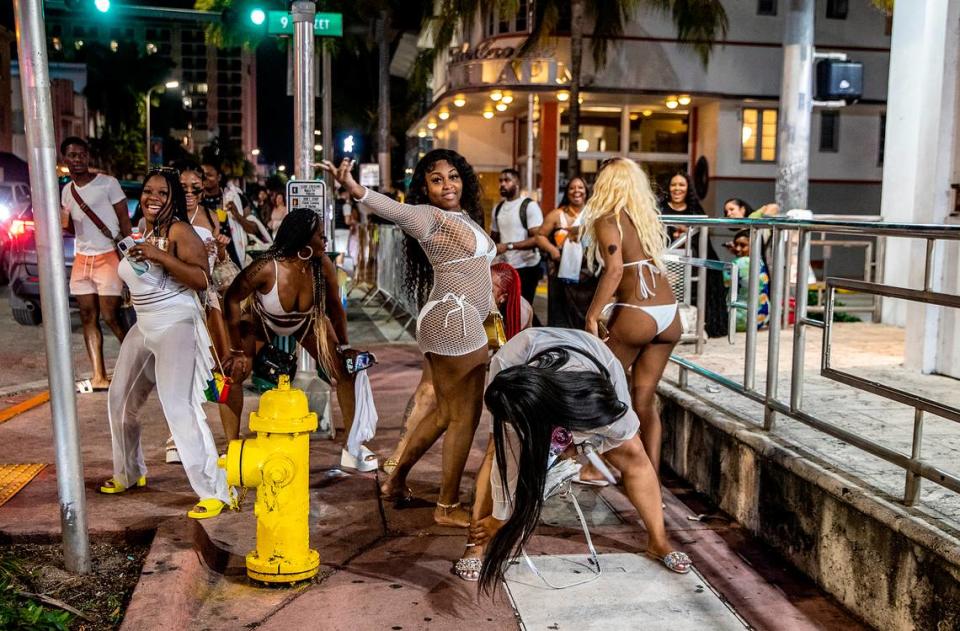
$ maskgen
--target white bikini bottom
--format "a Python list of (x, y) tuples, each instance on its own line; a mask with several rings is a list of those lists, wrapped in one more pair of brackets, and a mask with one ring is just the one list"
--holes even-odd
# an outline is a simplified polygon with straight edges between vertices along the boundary
[(658, 335), (668, 328), (675, 318), (678, 308), (678, 303), (675, 302), (670, 304), (650, 306), (641, 306), (625, 303), (610, 303), (605, 306), (601, 312), (601, 316), (607, 321), (612, 314), (615, 307), (627, 307), (643, 311), (655, 321), (657, 327), (656, 334)]

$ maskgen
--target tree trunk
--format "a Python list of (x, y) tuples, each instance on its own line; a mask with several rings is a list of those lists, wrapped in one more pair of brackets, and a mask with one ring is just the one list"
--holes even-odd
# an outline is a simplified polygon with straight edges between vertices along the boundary
[(386, 190), (391, 188), (391, 158), (390, 135), (391, 120), (390, 93), (390, 76), (389, 71), (390, 59), (389, 55), (390, 49), (390, 13), (389, 9), (385, 9), (380, 12), (380, 17), (377, 22), (377, 36), (379, 52), (379, 59), (378, 78), (379, 82), (378, 145), (378, 158), (380, 174), (380, 190)]
[(580, 165), (577, 144), (579, 137), (579, 131), (580, 105), (579, 101), (583, 50), (583, 26), (584, 4), (583, 0), (572, 0), (571, 5), (571, 78), (569, 109), (568, 159), (566, 173), (568, 180), (580, 174)]

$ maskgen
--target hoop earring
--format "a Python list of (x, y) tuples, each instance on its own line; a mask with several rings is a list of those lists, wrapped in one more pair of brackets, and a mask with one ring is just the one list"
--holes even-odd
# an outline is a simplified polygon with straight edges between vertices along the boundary
[(301, 255), (299, 250), (297, 253), (297, 257), (301, 260), (305, 261), (310, 260), (313, 256), (313, 250), (312, 246), (307, 245), (309, 246), (305, 246), (308, 251), (309, 249), (309, 253), (306, 257), (302, 256)]

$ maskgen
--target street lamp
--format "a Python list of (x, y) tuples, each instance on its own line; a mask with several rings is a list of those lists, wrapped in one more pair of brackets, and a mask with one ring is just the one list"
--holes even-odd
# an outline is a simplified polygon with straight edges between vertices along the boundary
[(147, 90), (145, 98), (146, 144), (146, 171), (149, 171), (151, 154), (151, 135), (150, 112), (151, 96), (153, 91), (163, 88), (172, 89), (179, 87), (179, 82), (176, 80), (172, 80), (160, 85), (154, 86)]

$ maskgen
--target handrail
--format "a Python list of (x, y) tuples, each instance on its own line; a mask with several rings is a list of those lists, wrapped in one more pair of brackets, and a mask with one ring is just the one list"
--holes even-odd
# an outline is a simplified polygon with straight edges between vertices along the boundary
[(660, 218), (665, 225), (703, 226), (713, 227), (728, 226), (741, 226), (745, 228), (778, 228), (784, 230), (822, 231), (841, 234), (854, 234), (863, 235), (866, 229), (873, 235), (942, 239), (960, 240), (960, 228), (955, 226), (932, 224), (911, 224), (876, 221), (818, 220), (807, 220), (783, 218), (743, 219), (691, 217), (687, 218), (677, 215), (671, 215)]
[[(763, 429), (774, 429), (777, 415), (781, 414), (841, 440), (904, 469), (906, 475), (903, 502), (910, 506), (918, 501), (921, 479), (927, 479), (960, 494), (960, 475), (923, 462), (921, 450), (924, 413), (960, 423), (960, 409), (934, 401), (914, 393), (875, 382), (838, 370), (829, 364), (837, 289), (845, 289), (872, 296), (876, 302), (885, 297), (914, 301), (960, 309), (960, 296), (935, 291), (932, 272), (937, 241), (960, 241), (960, 226), (893, 223), (878, 221), (773, 218), (741, 219), (664, 216), (663, 224), (691, 227), (688, 233), (698, 232), (699, 253), (693, 257), (691, 237), (684, 244), (685, 256), (679, 256), (673, 247), (670, 260), (698, 270), (698, 342), (695, 355), (702, 353), (706, 269), (730, 269), (731, 264), (705, 258), (710, 229), (718, 227), (739, 227), (749, 230), (751, 246), (747, 300), (738, 297), (734, 279), (727, 305), (732, 326), (736, 309), (747, 309), (747, 324), (743, 384), (700, 365), (690, 358), (673, 355), (670, 360), (679, 367), (679, 386), (686, 389), (690, 371), (764, 406)], [(820, 376), (913, 407), (915, 412), (910, 456), (895, 451), (854, 431), (837, 426), (803, 409), (803, 390), (805, 366), (805, 331), (808, 326), (824, 329)], [(855, 234), (861, 238), (878, 237), (876, 248), (866, 248), (866, 253), (882, 257), (884, 237), (901, 237), (926, 240), (926, 250), (923, 289), (890, 286), (880, 282), (881, 260), (871, 272), (872, 260), (865, 261), (864, 280), (825, 278), (826, 292), (822, 322), (808, 318), (807, 291), (813, 233)], [(758, 303), (762, 231), (771, 233), (768, 272), (770, 278), (769, 323), (765, 390), (761, 392), (755, 386)], [(779, 353), (781, 327), (786, 325), (787, 300), (792, 285), (795, 317), (789, 405), (779, 400)], [(791, 270), (790, 259), (796, 243), (796, 270)]]

